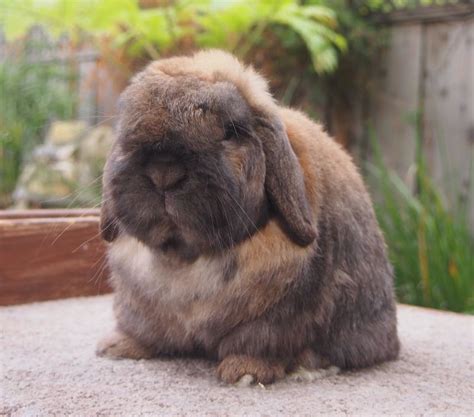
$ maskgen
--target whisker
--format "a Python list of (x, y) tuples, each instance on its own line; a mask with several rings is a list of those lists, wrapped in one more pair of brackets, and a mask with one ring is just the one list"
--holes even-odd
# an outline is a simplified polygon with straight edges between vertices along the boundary
[(66, 208), (70, 208), (72, 205), (79, 197), (82, 194), (86, 191), (93, 185), (102, 178), (102, 174), (101, 174), (88, 183), (84, 185), (83, 185), (72, 192), (62, 197), (60, 197), (53, 199), (47, 199), (43, 200), (44, 203), (57, 202), (66, 200), (72, 197), (74, 198), (67, 204)]
[(111, 227), (113, 226), (114, 227), (118, 224), (118, 220), (117, 219), (113, 219), (113, 221), (109, 224), (102, 230), (100, 230), (94, 235), (85, 241), (83, 242), (70, 253), (75, 253), (87, 244), (92, 241), (98, 237), (102, 234), (102, 232), (107, 230)]
[[(258, 244), (270, 254), (270, 251), (261, 239), (261, 232), (257, 226), (254, 222), (248, 215), (241, 205), (238, 202), (232, 194), (225, 188), (220, 189), (234, 202), (237, 207), (244, 215), (248, 220), (250, 224), (254, 229), (255, 232), (253, 236), (256, 240)], [(243, 221), (242, 217), (239, 216), (237, 211), (235, 207), (231, 205), (235, 213), (239, 218), (246, 229), (248, 236), (253, 237), (249, 230), (247, 226), (247, 222)], [(215, 166), (216, 170), (222, 177), (222, 173), (216, 163)]]
[(105, 254), (98, 259), (101, 263), (99, 267), (94, 274), (88, 281), (88, 283), (93, 283), (94, 285), (98, 284), (102, 274), (107, 266), (107, 260)]
[[(68, 231), (72, 226), (76, 224), (75, 221), (71, 220), (71, 222), (54, 238), (50, 245), (51, 246), (53, 246), (60, 238), (60, 237), (64, 235), (64, 233)], [(90, 215), (87, 213), (85, 213), (81, 215), (76, 218), (83, 218)], [(99, 204), (101, 204), (107, 200), (104, 200), (104, 201)]]

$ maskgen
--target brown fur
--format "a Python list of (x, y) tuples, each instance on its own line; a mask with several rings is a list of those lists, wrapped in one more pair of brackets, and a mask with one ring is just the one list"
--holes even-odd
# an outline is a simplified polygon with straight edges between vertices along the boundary
[(104, 342), (100, 349), (101, 354), (136, 358), (141, 348), (144, 356), (168, 354), (202, 355), (222, 361), (217, 373), (225, 382), (235, 382), (245, 374), (252, 374), (256, 382), (270, 383), (297, 366), (358, 368), (397, 358), (398, 346), (392, 271), (367, 191), (349, 156), (317, 125), (300, 112), (277, 106), (268, 92), (266, 82), (250, 68), (246, 68), (233, 57), (220, 51), (205, 51), (190, 57), (179, 57), (155, 62), (137, 76), (121, 98), (119, 136), (105, 168), (101, 227), (104, 239), (110, 242), (109, 261), (115, 293), (115, 309), (118, 329), (125, 341)]
[(222, 361), (217, 369), (217, 373), (220, 379), (228, 383), (237, 383), (244, 375), (252, 375), (258, 383), (269, 384), (278, 379), (282, 379), (285, 375), (285, 367), (279, 362), (265, 359), (242, 355), (229, 355)]
[(119, 331), (115, 331), (100, 341), (95, 352), (99, 356), (106, 356), (110, 358), (120, 359), (124, 358), (137, 360), (140, 359), (151, 359), (153, 356), (153, 352), (139, 344), (138, 344), (136, 340)]

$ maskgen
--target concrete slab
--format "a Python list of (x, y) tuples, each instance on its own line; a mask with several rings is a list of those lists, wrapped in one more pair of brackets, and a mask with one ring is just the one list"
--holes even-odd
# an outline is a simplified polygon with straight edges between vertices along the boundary
[(203, 360), (179, 359), (160, 359), (149, 361), (114, 361), (94, 357), (95, 342), (113, 326), (110, 295), (0, 308), (0, 344), (1, 382), (0, 415), (16, 416), (272, 416), (363, 415), (442, 415), (457, 416), (474, 414), (474, 317), (404, 306), (399, 307), (399, 323), (402, 351), (400, 360), (367, 370), (330, 376), (311, 382), (283, 381), (271, 386), (239, 388), (226, 386), (218, 382), (214, 375), (215, 365)]

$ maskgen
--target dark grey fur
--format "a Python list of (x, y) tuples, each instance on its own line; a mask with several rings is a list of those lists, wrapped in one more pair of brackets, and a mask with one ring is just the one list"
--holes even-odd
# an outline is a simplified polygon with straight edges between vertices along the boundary
[[(344, 166), (323, 159), (315, 164), (318, 195), (309, 202), (304, 181), (308, 167), (299, 162), (280, 116), (251, 104), (242, 90), (228, 80), (209, 81), (192, 74), (171, 76), (149, 69), (135, 79), (122, 96), (118, 139), (108, 160), (104, 180), (104, 203), (102, 209), (102, 230), (104, 239), (114, 244), (119, 236), (131, 236), (141, 242), (170, 277), (155, 276), (157, 281), (165, 279), (180, 285), (188, 278), (184, 275), (205, 258), (221, 266), (221, 283), (209, 282), (217, 291), (208, 295), (201, 287), (187, 302), (163, 300), (159, 294), (154, 294), (129, 272), (126, 259), (119, 262), (111, 255), (112, 282), (116, 291), (115, 309), (121, 342), (107, 342), (99, 351), (112, 356), (144, 357), (162, 354), (198, 354), (221, 360), (219, 376), (231, 383), (249, 372), (262, 382), (270, 382), (298, 365), (319, 366), (324, 363), (347, 369), (364, 367), (396, 358), (399, 352), (392, 272), (370, 200), (354, 167), (341, 156)], [(271, 259), (281, 253), (242, 254), (243, 247), (263, 234), (263, 239), (284, 239), (280, 233), (268, 232), (271, 223), (276, 223), (290, 237), (287, 260)], [(252, 262), (259, 265), (262, 256), (269, 256), (269, 268), (252, 267)], [(245, 285), (237, 287), (245, 272)], [(343, 151), (335, 150), (335, 162)], [(156, 272), (138, 270), (140, 274), (152, 274)], [(125, 346), (117, 353), (117, 346)]]

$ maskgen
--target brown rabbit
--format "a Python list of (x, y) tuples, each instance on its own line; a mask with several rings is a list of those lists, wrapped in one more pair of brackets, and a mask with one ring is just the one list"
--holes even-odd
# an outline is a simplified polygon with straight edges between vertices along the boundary
[(118, 330), (99, 344), (98, 355), (139, 359), (171, 354), (200, 355), (219, 360), (218, 376), (231, 384), (248, 374), (257, 382), (270, 383), (299, 366), (313, 369), (332, 365), (347, 369), (365, 367), (396, 358), (399, 352), (392, 272), (368, 193), (350, 157), (312, 121), (299, 112), (276, 105), (263, 78), (229, 54), (219, 51), (203, 51), (191, 57), (178, 57), (154, 62), (134, 78), (121, 97), (118, 137), (105, 167), (101, 227), (103, 238), (110, 243), (108, 253)]

